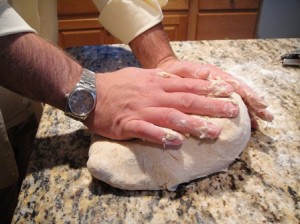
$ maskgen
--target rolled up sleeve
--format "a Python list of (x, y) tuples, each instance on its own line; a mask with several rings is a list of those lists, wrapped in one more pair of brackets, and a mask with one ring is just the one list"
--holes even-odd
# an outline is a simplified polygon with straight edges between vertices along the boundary
[(0, 0), (0, 36), (10, 35), (11, 34), (25, 32), (37, 32), (32, 28), (31, 28), (7, 2), (8, 1)]
[(162, 21), (163, 17), (161, 7), (167, 4), (168, 0), (102, 0), (93, 0), (100, 12), (99, 21), (105, 28), (109, 32), (124, 43), (128, 43), (132, 40), (139, 35)]

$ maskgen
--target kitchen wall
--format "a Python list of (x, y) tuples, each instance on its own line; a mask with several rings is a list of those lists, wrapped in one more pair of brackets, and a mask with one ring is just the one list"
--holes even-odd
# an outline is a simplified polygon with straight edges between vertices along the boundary
[(263, 3), (261, 11), (260, 21), (258, 25), (258, 29), (257, 36), (259, 38), (291, 38), (300, 37), (300, 0), (263, 0)]

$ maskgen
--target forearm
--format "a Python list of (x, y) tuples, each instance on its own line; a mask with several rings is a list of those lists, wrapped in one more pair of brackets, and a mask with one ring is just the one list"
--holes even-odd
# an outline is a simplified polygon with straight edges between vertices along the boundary
[(161, 23), (160, 23), (146, 31), (131, 41), (129, 45), (142, 66), (145, 68), (155, 68), (159, 66), (159, 64), (163, 63), (168, 60), (175, 58), (175, 56), (171, 47), (167, 36)]
[(65, 105), (65, 95), (72, 90), (80, 78), (82, 71), (81, 66), (56, 47), (33, 33), (21, 33), (0, 37), (0, 85), (29, 98), (50, 104), (60, 109), (64, 109)]

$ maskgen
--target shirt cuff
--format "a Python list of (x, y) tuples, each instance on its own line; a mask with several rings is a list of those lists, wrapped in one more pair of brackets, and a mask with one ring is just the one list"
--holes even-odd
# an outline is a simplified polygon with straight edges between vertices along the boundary
[(152, 0), (153, 1), (134, 0), (130, 1), (126, 0), (110, 0), (103, 8), (100, 13), (99, 20), (104, 27), (109, 32), (114, 36), (122, 41), (122, 42), (127, 44), (131, 41), (136, 37), (144, 32), (162, 21), (163, 17), (162, 11), (158, 1)]
[(4, 3), (0, 4), (0, 36), (10, 35), (11, 34), (25, 32), (32, 32), (36, 33), (36, 31), (28, 25), (12, 7), (7, 3)]

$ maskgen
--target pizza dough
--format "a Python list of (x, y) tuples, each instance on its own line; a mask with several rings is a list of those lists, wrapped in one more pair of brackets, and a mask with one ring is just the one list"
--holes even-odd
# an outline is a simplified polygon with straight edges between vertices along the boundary
[(217, 140), (201, 139), (194, 137), (187, 137), (182, 145), (178, 148), (167, 148), (139, 140), (121, 141), (114, 141), (98, 136), (94, 136), (90, 147), (89, 158), (87, 165), (89, 171), (94, 177), (105, 182), (114, 187), (129, 190), (156, 190), (167, 189), (171, 191), (175, 190), (179, 184), (188, 182), (195, 179), (209, 175), (213, 173), (225, 170), (240, 154), (246, 146), (249, 140), (251, 132), (251, 128), (250, 121), (247, 109), (240, 97), (236, 93), (232, 97), (238, 104), (240, 108), (239, 117), (230, 119), (220, 118), (204, 118), (221, 126), (222, 130), (221, 134)]

